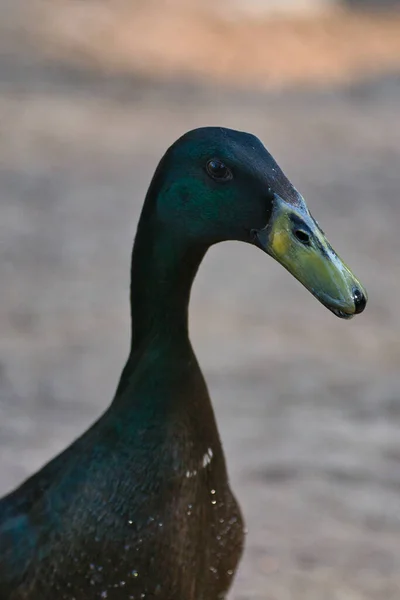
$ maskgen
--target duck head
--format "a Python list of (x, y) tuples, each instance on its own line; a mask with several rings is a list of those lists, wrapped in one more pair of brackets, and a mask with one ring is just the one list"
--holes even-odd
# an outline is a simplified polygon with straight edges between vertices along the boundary
[(157, 199), (156, 213), (159, 224), (171, 230), (192, 245), (208, 246), (224, 240), (239, 240), (253, 244), (278, 261), (326, 307), (340, 318), (347, 319), (364, 310), (368, 297), (361, 284), (333, 249), (319, 226), (312, 216), (303, 198), (290, 182), (258, 138), (250, 134), (219, 127), (207, 127), (190, 131), (174, 143), (164, 156), (157, 170), (148, 194)]

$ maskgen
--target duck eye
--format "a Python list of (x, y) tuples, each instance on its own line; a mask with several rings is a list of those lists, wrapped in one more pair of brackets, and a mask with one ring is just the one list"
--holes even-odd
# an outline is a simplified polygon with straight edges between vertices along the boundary
[(233, 176), (231, 170), (221, 161), (217, 159), (212, 159), (207, 162), (206, 168), (208, 175), (217, 181), (226, 181), (231, 180)]

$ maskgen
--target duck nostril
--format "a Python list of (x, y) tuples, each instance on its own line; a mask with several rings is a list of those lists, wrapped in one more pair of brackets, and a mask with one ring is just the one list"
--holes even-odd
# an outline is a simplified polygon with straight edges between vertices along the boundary
[(294, 233), (297, 239), (302, 243), (306, 245), (308, 245), (310, 242), (310, 238), (309, 234), (304, 231), (305, 230), (297, 229)]
[(353, 288), (353, 298), (355, 306), (355, 313), (357, 314), (362, 313), (366, 306), (366, 298), (363, 292), (357, 288)]

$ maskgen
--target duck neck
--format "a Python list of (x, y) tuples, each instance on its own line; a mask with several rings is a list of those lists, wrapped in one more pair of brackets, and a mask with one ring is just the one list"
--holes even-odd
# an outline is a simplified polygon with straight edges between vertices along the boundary
[(181, 347), (182, 343), (188, 343), (188, 308), (192, 284), (201, 261), (206, 253), (206, 247), (194, 247), (158, 224), (141, 218), (136, 237), (132, 255), (131, 280), (131, 314), (132, 324), (131, 347), (131, 357), (140, 354), (155, 343), (159, 350), (166, 349), (169, 353), (176, 347)]

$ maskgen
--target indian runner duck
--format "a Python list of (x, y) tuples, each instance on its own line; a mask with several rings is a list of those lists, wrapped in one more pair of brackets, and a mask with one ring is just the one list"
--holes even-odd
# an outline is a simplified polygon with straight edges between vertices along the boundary
[(276, 259), (338, 317), (347, 319), (364, 310), (368, 298), (362, 286), (332, 248), (304, 202), (261, 142), (254, 135), (218, 127), (206, 127), (187, 132), (170, 147), (157, 167), (146, 196), (133, 249), (131, 276), (132, 331), (130, 352), (111, 405), (96, 423), (68, 448), (0, 501), (0, 600), (117, 600), (157, 598), (163, 600), (216, 600), (226, 597), (243, 549), (243, 522), (240, 509), (230, 488), (223, 451), (207, 387), (190, 342), (188, 332), (188, 307), (191, 288), (198, 268), (209, 246), (228, 239), (251, 243)]

